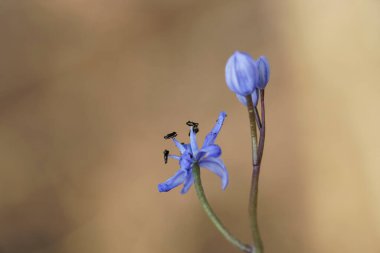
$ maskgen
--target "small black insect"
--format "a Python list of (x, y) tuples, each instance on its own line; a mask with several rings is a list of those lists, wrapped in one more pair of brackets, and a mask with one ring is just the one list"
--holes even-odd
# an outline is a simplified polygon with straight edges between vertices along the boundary
[(169, 154), (169, 150), (164, 150), (163, 152), (164, 156), (164, 161), (166, 165), (167, 163)]
[[(194, 127), (193, 128), (193, 130), (195, 134), (199, 132), (199, 128), (198, 127), (199, 123), (194, 122), (190, 121), (188, 121), (187, 120), (186, 125)], [(189, 131), (189, 135), (190, 137), (190, 133)]]
[(174, 138), (178, 135), (177, 134), (176, 132), (171, 132), (173, 133), (170, 133), (164, 136), (164, 139), (169, 139)]

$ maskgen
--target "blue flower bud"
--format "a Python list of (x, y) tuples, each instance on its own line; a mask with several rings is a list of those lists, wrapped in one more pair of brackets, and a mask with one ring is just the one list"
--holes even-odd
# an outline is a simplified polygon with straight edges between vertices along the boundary
[(270, 74), (270, 68), (269, 63), (266, 57), (261, 55), (257, 62), (258, 69), (259, 75), (259, 81), (257, 86), (261, 89), (264, 89), (267, 84), (269, 80)]
[(238, 95), (245, 96), (252, 94), (254, 90), (258, 87), (259, 78), (258, 67), (256, 63), (250, 55), (246, 53), (242, 52), (236, 51), (228, 60), (225, 68), (226, 82), (229, 89)]
[[(251, 95), (252, 101), (254, 106), (257, 106), (258, 103), (259, 93), (257, 89), (255, 89), (253, 93)], [(243, 105), (247, 106), (247, 101), (245, 96), (237, 95), (236, 95), (238, 99)]]

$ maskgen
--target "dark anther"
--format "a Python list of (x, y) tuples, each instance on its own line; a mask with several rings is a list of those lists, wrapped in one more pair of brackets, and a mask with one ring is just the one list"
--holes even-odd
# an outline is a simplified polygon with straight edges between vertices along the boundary
[(164, 150), (163, 152), (164, 156), (164, 160), (165, 164), (167, 164), (169, 152), (169, 150)]
[(173, 133), (170, 133), (164, 136), (164, 139), (169, 139), (174, 138), (178, 135), (177, 134), (176, 132), (171, 132)]
[(188, 121), (187, 120), (186, 125), (191, 126), (198, 127), (199, 123), (194, 122), (190, 121)]
[[(193, 130), (196, 135), (199, 131), (199, 128), (194, 126), (193, 129)], [(190, 135), (190, 130), (189, 132), (189, 137)]]
[[(199, 128), (198, 127), (199, 123), (194, 122), (190, 121), (188, 121), (187, 120), (186, 125), (194, 127), (193, 128), (193, 130), (196, 135), (199, 131)], [(190, 137), (190, 133), (189, 131), (189, 135)]]

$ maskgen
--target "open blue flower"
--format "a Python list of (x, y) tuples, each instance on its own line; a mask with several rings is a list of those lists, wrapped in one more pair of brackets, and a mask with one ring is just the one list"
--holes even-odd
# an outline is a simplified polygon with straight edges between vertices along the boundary
[(190, 188), (194, 181), (192, 173), (192, 168), (194, 164), (198, 164), (202, 168), (206, 169), (214, 173), (220, 177), (222, 182), (222, 189), (224, 190), (228, 184), (228, 173), (223, 161), (219, 158), (222, 152), (220, 147), (214, 143), (220, 131), (226, 116), (226, 112), (221, 112), (215, 125), (211, 132), (207, 135), (201, 148), (199, 149), (196, 141), (196, 137), (192, 126), (190, 132), (190, 144), (182, 144), (174, 138), (172, 139), (180, 152), (181, 156), (171, 155), (168, 157), (178, 160), (181, 168), (173, 176), (163, 183), (159, 184), (158, 187), (159, 192), (166, 192), (184, 183), (184, 185), (181, 191), (182, 194), (186, 193)]

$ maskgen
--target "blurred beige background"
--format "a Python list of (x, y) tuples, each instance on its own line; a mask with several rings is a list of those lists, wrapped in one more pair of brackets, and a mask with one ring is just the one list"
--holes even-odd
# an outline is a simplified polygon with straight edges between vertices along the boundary
[(228, 117), (218, 141), (223, 148), (223, 156), (230, 173), (230, 184), (226, 192), (221, 192), (219, 179), (210, 173), (203, 173), (206, 191), (211, 202), (228, 227), (245, 241), (250, 240), (247, 211), (250, 170), (248, 115), (224, 83), (224, 63), (234, 50), (246, 50), (254, 56), (267, 55), (270, 61), (272, 74), (266, 93), (268, 126), (260, 189), (260, 224), (267, 253), (380, 252), (380, 140), (379, 136), (380, 122), (380, 2), (375, 0), (349, 1), (329, 1), (163, 0), (111, 0), (20, 1), (0, 0), (0, 253), (42, 252), (69, 253), (227, 252), (239, 252), (222, 239), (206, 218), (198, 203), (193, 189), (182, 197), (177, 189), (167, 193), (158, 193), (156, 186), (174, 173), (178, 165), (173, 161), (164, 166), (162, 159), (162, 149), (175, 150), (174, 146), (161, 137), (176, 129), (180, 140), (186, 140), (188, 131), (184, 123), (188, 120), (200, 122), (200, 138), (204, 136), (214, 123), (219, 112), (225, 109)]

